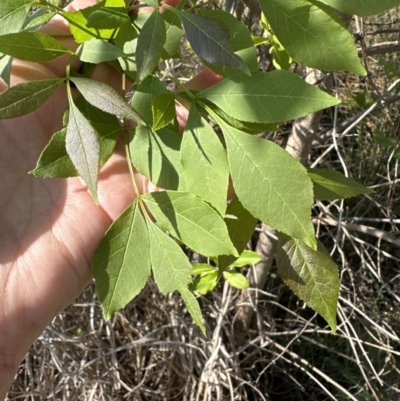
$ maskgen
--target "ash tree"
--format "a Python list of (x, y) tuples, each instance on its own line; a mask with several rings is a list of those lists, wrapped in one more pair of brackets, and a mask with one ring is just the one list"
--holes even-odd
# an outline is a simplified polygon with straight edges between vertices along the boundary
[[(99, 171), (114, 152), (118, 138), (122, 138), (136, 198), (113, 223), (98, 246), (93, 258), (93, 275), (106, 320), (138, 295), (152, 275), (162, 294), (178, 291), (197, 325), (206, 332), (196, 295), (213, 290), (219, 281), (225, 279), (233, 286), (244, 289), (249, 285), (239, 268), (258, 261), (257, 255), (245, 249), (259, 220), (279, 232), (276, 259), (279, 272), (288, 286), (336, 330), (336, 310), (339, 291), (338, 268), (316, 235), (311, 219), (311, 209), (315, 200), (342, 199), (373, 192), (338, 172), (307, 168), (277, 144), (258, 135), (262, 132), (277, 131), (282, 123), (337, 105), (340, 100), (305, 82), (289, 69), (291, 61), (320, 70), (350, 72), (366, 76), (353, 39), (338, 13), (363, 16), (375, 15), (399, 4), (400, 0), (322, 0), (259, 0), (263, 26), (270, 34), (266, 40), (271, 46), (276, 70), (269, 72), (259, 72), (255, 47), (266, 39), (253, 37), (245, 25), (227, 12), (207, 9), (204, 3), (182, 0), (176, 8), (153, 0), (138, 3), (125, 0), (104, 0), (83, 10), (69, 12), (59, 8), (58, 1), (32, 0), (2, 0), (0, 7), (0, 75), (9, 84), (12, 58), (40, 63), (68, 55), (65, 77), (27, 82), (10, 87), (0, 95), (0, 119), (18, 118), (41, 107), (59, 87), (65, 89), (69, 104), (62, 122), (63, 128), (52, 136), (31, 173), (38, 179), (81, 177), (93, 197), (94, 207), (98, 200), (97, 188)], [(180, 51), (187, 43), (205, 65), (224, 79), (201, 92), (189, 90), (159, 66), (164, 61), (180, 57)], [(118, 92), (109, 86), (91, 78), (92, 67), (105, 62), (113, 66), (133, 89), (133, 95), (128, 101), (122, 96), (128, 85)], [(67, 20), (77, 47), (75, 51), (67, 48), (55, 37), (42, 32), (40, 28), (56, 15)], [(159, 189), (151, 193), (141, 194), (135, 179), (135, 169)], [(182, 136), (178, 130), (176, 105), (188, 108), (188, 120)], [(182, 245), (208, 258), (209, 264), (191, 264)], [(178, 92), (169, 91), (164, 82), (165, 77), (174, 81), (180, 88)], [(71, 67), (77, 58), (84, 64), (78, 72)], [(228, 198), (229, 183), (231, 179), (235, 195)], [(136, 12), (143, 6), (153, 7), (151, 11)]]

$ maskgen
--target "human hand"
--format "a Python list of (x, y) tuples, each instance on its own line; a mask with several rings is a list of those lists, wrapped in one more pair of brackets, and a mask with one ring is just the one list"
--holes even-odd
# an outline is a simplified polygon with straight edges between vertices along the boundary
[[(0, 399), (4, 399), (20, 363), (32, 343), (57, 314), (76, 299), (91, 280), (91, 260), (97, 245), (111, 223), (132, 201), (134, 193), (125, 157), (117, 152), (100, 171), (98, 186), (99, 206), (95, 205), (86, 187), (79, 178), (62, 179), (39, 179), (27, 174), (34, 168), (41, 152), (53, 133), (60, 129), (63, 114), (69, 105), (64, 87), (60, 86), (48, 101), (35, 112), (19, 118), (0, 121), (0, 234)], [(60, 77), (65, 75), (66, 58), (61, 57), (48, 63), (32, 63), (15, 60), (12, 67), (11, 85), (30, 80)], [(106, 82), (117, 88), (122, 77), (109, 65), (100, 65), (93, 71), (91, 78)], [(200, 90), (216, 82), (218, 78), (207, 69), (188, 84), (188, 88)], [(42, 29), (49, 34), (65, 34), (69, 32), (64, 19), (56, 18)], [(154, 187), (143, 177), (136, 173), (136, 181), (140, 191), (146, 192)], [(85, 8), (93, 4), (95, 0), (76, 0), (68, 6), (68, 10)], [(70, 39), (62, 41), (71, 48), (77, 47)], [(0, 81), (0, 92), (7, 87)], [(178, 119), (184, 124), (184, 112)]]

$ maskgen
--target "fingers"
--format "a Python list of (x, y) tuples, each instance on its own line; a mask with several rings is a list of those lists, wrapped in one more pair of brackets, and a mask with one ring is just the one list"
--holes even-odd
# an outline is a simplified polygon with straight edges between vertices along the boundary
[(205, 89), (221, 81), (224, 78), (221, 76), (216, 74), (208, 68), (206, 68), (196, 76), (189, 81), (185, 85), (187, 89), (200, 91)]
[[(185, 87), (190, 90), (195, 90), (200, 91), (205, 89), (221, 81), (223, 77), (216, 74), (213, 71), (206, 67), (205, 69), (185, 84)], [(178, 106), (176, 111), (177, 115), (177, 121), (178, 121), (181, 133), (182, 133), (185, 127), (187, 121), (188, 115), (188, 111), (187, 107), (189, 107), (186, 101), (181, 101), (186, 107)]]

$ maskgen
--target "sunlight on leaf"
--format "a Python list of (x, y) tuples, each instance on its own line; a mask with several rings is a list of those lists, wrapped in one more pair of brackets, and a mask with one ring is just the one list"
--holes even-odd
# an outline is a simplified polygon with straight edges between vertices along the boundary
[(303, 243), (302, 241), (291, 238), (283, 234), (279, 234), (279, 237), (276, 258), (279, 273), (283, 280), (293, 291), (297, 296), (318, 313), (327, 321), (333, 332), (336, 332), (336, 315), (337, 303), (339, 295), (339, 275), (338, 268), (329, 255), (329, 254), (318, 240), (318, 250), (313, 250)]
[(105, 319), (109, 320), (114, 313), (122, 308), (136, 296), (144, 287), (150, 275), (151, 265), (150, 258), (148, 230), (144, 219), (136, 202), (133, 202), (115, 221), (111, 226), (98, 246), (93, 259), (93, 274), (96, 282), (96, 286), (102, 306)]

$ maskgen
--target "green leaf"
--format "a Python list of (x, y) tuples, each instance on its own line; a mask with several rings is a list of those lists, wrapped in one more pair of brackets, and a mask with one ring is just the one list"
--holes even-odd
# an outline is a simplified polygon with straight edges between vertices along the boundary
[(185, 287), (178, 289), (186, 306), (195, 323), (201, 330), (204, 336), (206, 336), (206, 330), (203, 319), (200, 307), (198, 302), (191, 291)]
[(138, 35), (137, 31), (130, 21), (128, 21), (120, 26), (120, 29), (119, 29), (115, 39), (115, 45), (119, 48), (124, 51), (125, 54), (129, 54), (134, 52), (124, 50), (124, 45), (128, 42), (137, 39)]
[(227, 144), (228, 159), (234, 188), (238, 197), (243, 205), (252, 215), (271, 227), (287, 234), (295, 238), (301, 239), (311, 247), (315, 249), (316, 243), (313, 225), (310, 220), (311, 210), (313, 203), (312, 183), (301, 163), (278, 145), (270, 141), (245, 134), (225, 124), (221, 124)]
[(209, 100), (229, 115), (241, 121), (267, 124), (291, 120), (340, 103), (340, 101), (320, 90), (316, 87), (306, 83), (294, 73), (280, 70), (267, 73), (254, 73), (249, 77), (242, 74), (225, 79), (217, 84), (199, 93), (195, 98)]
[(249, 288), (249, 282), (245, 276), (239, 272), (238, 272), (234, 270), (228, 270), (223, 273), (224, 277), (229, 283), (229, 284), (235, 288), (243, 290)]
[(132, 98), (131, 104), (132, 108), (136, 111), (145, 123), (151, 127), (153, 126), (153, 114), (149, 104), (152, 104), (155, 97), (169, 92), (162, 82), (154, 75), (150, 75), (143, 81), (139, 85), (135, 93)]
[(366, 72), (360, 61), (354, 40), (348, 30), (344, 27), (335, 11), (316, 0), (260, 0), (260, 5), (270, 24), (275, 34), (289, 55), (296, 61), (309, 67), (324, 70), (345, 70), (366, 76)]
[(212, 205), (222, 215), (224, 215), (226, 208), (229, 179), (229, 170), (226, 152), (220, 140), (217, 135), (208, 123), (200, 115), (194, 103), (192, 104), (183, 137), (181, 149), (181, 160), (186, 191), (191, 192)]
[(153, 129), (155, 131), (165, 127), (165, 126), (174, 121), (175, 116), (176, 112), (175, 107), (175, 94), (169, 92), (169, 93), (160, 94), (152, 99)]
[(66, 150), (66, 135), (67, 129), (65, 128), (53, 134), (51, 139), (42, 152), (35, 168), (30, 173), (37, 177), (46, 178), (65, 178), (77, 176), (77, 171)]
[[(243, 206), (236, 196), (229, 204), (226, 211), (227, 217), (225, 217), (225, 222), (227, 226), (230, 237), (239, 254), (243, 252), (247, 244), (254, 232), (257, 223), (257, 219), (250, 214)], [(222, 271), (233, 263), (238, 258), (230, 255), (224, 255), (218, 257), (219, 270)]]
[[(37, 177), (48, 178), (61, 178), (76, 177), (78, 173), (67, 152), (65, 140), (66, 136), (66, 128), (55, 133), (39, 158), (36, 168), (30, 173)], [(118, 135), (122, 128), (119, 124), (118, 120), (115, 116), (105, 113), (98, 109), (92, 106), (81, 96), (75, 100), (75, 104), (78, 108), (88, 120), (99, 136), (100, 142), (100, 166), (104, 165), (113, 153), (116, 143)]]
[(87, 27), (91, 28), (100, 29), (116, 29), (120, 27), (127, 22), (130, 22), (129, 17), (124, 7), (104, 7), (100, 9), (91, 13), (87, 21)]
[(122, 308), (136, 296), (144, 287), (150, 275), (151, 263), (149, 249), (150, 245), (147, 226), (136, 202), (133, 202), (115, 221), (108, 230), (96, 250), (94, 256), (92, 269), (105, 319), (110, 319), (113, 313)]
[(289, 237), (283, 234), (279, 234), (276, 257), (278, 271), (283, 280), (293, 291), (297, 296), (318, 313), (327, 321), (333, 332), (336, 332), (336, 312), (339, 293), (339, 276), (337, 267), (330, 257), (323, 245), (318, 241), (318, 250), (311, 249), (301, 241)]
[(48, 12), (47, 13), (45, 9), (39, 9), (26, 20), (26, 23), (24, 27), (24, 30), (34, 30), (38, 29), (42, 26), (50, 21), (57, 13), (55, 12)]
[(207, 275), (211, 273), (215, 273), (217, 271), (215, 267), (208, 264), (202, 263), (194, 263), (192, 266), (192, 274), (196, 275), (200, 275), (202, 276)]
[(0, 119), (6, 119), (19, 117), (32, 112), (41, 107), (57, 88), (65, 79), (38, 80), (25, 82), (11, 87), (0, 94)]
[(1, 0), (0, 5), (0, 35), (11, 33), (19, 32), (22, 28), (30, 10), (30, 8), (35, 1), (36, 0)]
[[(231, 14), (221, 10), (211, 10), (203, 9), (199, 11), (200, 15), (214, 20), (228, 29), (229, 33), (229, 42), (234, 53), (244, 60), (250, 71), (258, 71), (258, 66), (257, 57), (252, 38), (249, 30), (244, 23), (240, 21)], [(211, 65), (208, 67), (218, 74), (226, 77), (237, 73), (237, 70), (227, 66)]]
[(87, 26), (90, 16), (97, 11), (101, 10), (105, 6), (115, 7), (119, 7), (119, 2), (117, 3), (113, 1), (102, 1), (92, 6), (77, 11), (67, 12), (62, 12), (61, 14), (69, 23), (70, 28), (71, 32), (74, 37), (75, 41), (80, 44), (93, 39), (93, 38), (109, 40), (114, 34), (115, 29), (103, 29), (99, 30), (94, 28), (91, 28)]
[(124, 129), (120, 124), (118, 118), (114, 115), (105, 112), (93, 106), (83, 98), (83, 95), (75, 99), (75, 104), (83, 114), (89, 121), (98, 134), (100, 139), (100, 166), (104, 165), (113, 153), (119, 133)]
[(204, 275), (202, 275), (194, 280), (193, 284), (190, 287), (193, 292), (197, 295), (202, 294), (200, 295), (204, 295), (214, 290), (217, 284), (218, 284), (219, 278), (218, 272), (214, 267), (214, 271)]
[(121, 57), (125, 57), (125, 53), (113, 45), (101, 39), (92, 39), (81, 44), (77, 50), (77, 55), (81, 61), (96, 64), (103, 62), (115, 60)]
[(163, 13), (163, 17), (166, 28), (166, 37), (164, 46), (161, 53), (161, 60), (165, 60), (178, 57), (178, 51), (180, 47), (182, 36), (182, 28), (179, 17), (169, 10), (165, 10)]
[(271, 45), (270, 52), (273, 56), (273, 64), (277, 70), (278, 69), (289, 70), (293, 60), (292, 59), (289, 55), (285, 49), (281, 44), (278, 39), (275, 35), (270, 35), (269, 40)]
[(91, 79), (85, 78), (71, 77), (70, 79), (74, 82), (78, 89), (86, 100), (92, 105), (105, 112), (128, 119), (129, 120), (139, 121), (140, 119), (134, 111), (118, 93), (111, 87), (101, 82)]
[(166, 39), (166, 27), (162, 16), (158, 10), (155, 10), (151, 15), (142, 28), (139, 34), (136, 51), (137, 73), (137, 80), (140, 81), (144, 80), (155, 68), (158, 64), (160, 59), (162, 50)]
[(369, 16), (378, 14), (395, 7), (400, 5), (399, 0), (380, 0), (382, 1), (374, 0), (321, 0), (326, 4), (346, 14), (350, 15)]
[(182, 169), (180, 161), (180, 153), (181, 139), (178, 134), (166, 128), (156, 132), (152, 131), (149, 127), (140, 125), (134, 129), (130, 131), (132, 136), (129, 147), (131, 158), (136, 169), (156, 186), (160, 188), (175, 190), (179, 188), (182, 175)]
[(187, 38), (192, 48), (197, 55), (205, 61), (211, 64), (222, 65), (232, 67), (246, 74), (251, 74), (245, 62), (233, 52), (229, 39), (229, 32), (227, 28), (216, 22), (213, 19), (187, 12), (182, 11), (168, 7), (168, 9), (178, 15), (181, 20), (184, 27)]
[(12, 61), (12, 57), (7, 55), (2, 55), (0, 52), (0, 76), (8, 86), (10, 86), (11, 70)]
[(186, 288), (191, 281), (191, 266), (186, 256), (183, 251), (177, 243), (160, 229), (155, 223), (149, 221), (148, 225), (149, 229), (150, 251), (153, 272), (155, 281), (161, 293), (165, 295), (176, 290), (180, 290)]
[(51, 36), (42, 33), (32, 32), (19, 32), (17, 33), (11, 33), (0, 36), (0, 52), (17, 58), (23, 60), (37, 62), (49, 61), (59, 57), (65, 54), (74, 54), (71, 51)]
[(115, 44), (118, 48), (122, 49), (127, 56), (117, 59), (121, 67), (132, 81), (136, 81), (136, 70), (137, 70), (135, 54), (136, 53), (137, 39), (138, 35), (137, 31), (133, 26), (131, 22), (122, 25), (118, 32), (116, 37)]
[(159, 5), (159, 1), (157, 0), (146, 0), (145, 3), (151, 7), (157, 8), (158, 10)]
[(247, 250), (244, 250), (237, 260), (233, 263), (232, 262), (232, 266), (237, 267), (242, 267), (248, 265), (252, 265), (256, 264), (261, 261), (262, 257), (255, 252)]
[(153, 126), (153, 120), (152, 111), (148, 104), (152, 104), (153, 99), (160, 94), (169, 93), (162, 82), (158, 78), (154, 76), (149, 76), (143, 81), (139, 85), (133, 97), (132, 98), (131, 105), (133, 108), (140, 116), (147, 125)]
[(202, 113), (207, 114), (207, 111), (204, 111), (204, 104), (208, 107), (210, 107), (214, 113), (215, 113), (230, 125), (239, 130), (251, 134), (257, 134), (263, 132), (281, 132), (278, 123), (256, 123), (240, 121), (232, 116), (228, 115), (212, 103), (208, 101), (202, 99), (201, 102), (197, 102), (198, 107)]
[(97, 204), (97, 188), (100, 153), (100, 148), (99, 139), (95, 130), (89, 122), (76, 106), (71, 97), (69, 100), (70, 106), (69, 119), (67, 127), (66, 144), (67, 152), (79, 174), (87, 185), (90, 192)]
[(313, 182), (314, 188), (314, 198), (320, 200), (329, 200), (344, 199), (362, 194), (368, 194), (375, 192), (371, 189), (367, 188), (362, 185), (357, 183), (346, 177), (340, 172), (327, 169), (314, 169), (308, 168), (308, 174)]
[(184, 243), (195, 251), (207, 256), (214, 256), (222, 254), (230, 254), (237, 255), (237, 252), (230, 240), (226, 226), (223, 220), (215, 210), (206, 203), (191, 193), (168, 191), (154, 192), (141, 197), (161, 228), (169, 233)]

